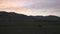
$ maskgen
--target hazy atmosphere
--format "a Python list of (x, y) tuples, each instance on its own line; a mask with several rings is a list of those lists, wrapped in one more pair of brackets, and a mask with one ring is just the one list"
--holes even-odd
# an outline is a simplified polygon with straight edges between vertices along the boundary
[(28, 15), (34, 15), (32, 16), (39, 15), (45, 15), (43, 16), (48, 15), (53, 15), (60, 16), (60, 0), (0, 0), (0, 11), (2, 11), (13, 12), (20, 13)]

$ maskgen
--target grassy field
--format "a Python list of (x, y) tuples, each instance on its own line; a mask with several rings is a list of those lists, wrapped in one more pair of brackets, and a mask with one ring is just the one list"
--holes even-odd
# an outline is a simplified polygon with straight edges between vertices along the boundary
[[(60, 22), (37, 22), (25, 21), (0, 21), (0, 34), (60, 34), (60, 24), (59, 26)], [(40, 24), (43, 26), (39, 27), (39, 25)]]

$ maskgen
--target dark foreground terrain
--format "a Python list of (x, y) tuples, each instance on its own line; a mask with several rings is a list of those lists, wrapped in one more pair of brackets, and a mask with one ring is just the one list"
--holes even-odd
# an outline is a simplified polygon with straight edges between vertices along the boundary
[(13, 12), (7, 13), (9, 12), (0, 12), (0, 34), (60, 34), (60, 17), (51, 15), (49, 16), (27, 16), (22, 14), (18, 14)]
[[(60, 25), (59, 24), (60, 22), (51, 22), (52, 23), (48, 22), (50, 23), (46, 22), (41, 22), (42, 26), (41, 24), (40, 26), (38, 22), (35, 23), (31, 22), (26, 22), (28, 23), (23, 22), (19, 23), (17, 21), (18, 24), (15, 23), (15, 25), (0, 25), (0, 34), (60, 34)], [(56, 24), (58, 23), (58, 25)], [(19, 24), (20, 24), (20, 25), (19, 26)]]

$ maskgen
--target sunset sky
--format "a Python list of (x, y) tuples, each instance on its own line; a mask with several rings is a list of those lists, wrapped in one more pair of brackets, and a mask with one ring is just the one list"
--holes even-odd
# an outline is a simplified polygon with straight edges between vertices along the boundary
[(13, 12), (20, 13), (28, 15), (32, 15), (34, 16), (37, 15), (43, 15), (44, 16), (49, 15), (53, 15), (60, 16), (60, 0), (0, 0), (0, 11), (2, 11)]

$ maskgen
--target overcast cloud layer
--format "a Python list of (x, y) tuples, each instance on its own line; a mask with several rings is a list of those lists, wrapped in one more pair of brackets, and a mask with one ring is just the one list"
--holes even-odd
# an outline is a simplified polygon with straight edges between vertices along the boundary
[[(60, 16), (60, 0), (0, 0), (0, 10), (2, 6), (2, 8), (7, 9), (9, 8), (9, 11), (11, 9), (13, 10), (17, 9), (17, 11), (14, 11), (18, 13), (22, 13), (27, 15), (57, 15), (57, 16)], [(18, 8), (20, 12), (18, 12)], [(25, 7), (26, 9), (24, 9)], [(22, 12), (23, 10), (24, 12)], [(6, 8), (3, 7), (6, 7)], [(9, 7), (7, 8), (7, 7)], [(20, 10), (21, 10), (21, 11)], [(24, 11), (25, 10), (25, 11)]]

